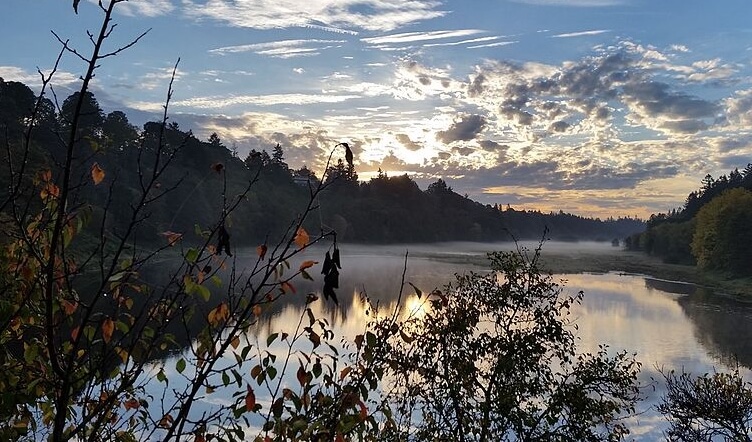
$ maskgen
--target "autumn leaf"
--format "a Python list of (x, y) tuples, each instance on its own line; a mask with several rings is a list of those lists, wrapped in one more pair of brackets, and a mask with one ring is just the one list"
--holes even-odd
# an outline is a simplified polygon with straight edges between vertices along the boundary
[(358, 404), (360, 409), (359, 416), (359, 417), (361, 421), (365, 421), (368, 417), (368, 413), (367, 409), (365, 405), (361, 400)]
[(240, 344), (240, 337), (236, 335), (231, 341), (230, 343), (233, 348), (233, 349), (237, 349)]
[(245, 399), (245, 405), (246, 411), (253, 411), (255, 407), (256, 403), (255, 394), (253, 390), (249, 385), (247, 388), (247, 393)]
[(282, 282), (280, 286), (283, 292), (286, 293), (290, 292), (295, 293), (297, 292), (295, 288), (291, 283), (287, 282)]
[(253, 308), (253, 314), (258, 317), (259, 316), (261, 315), (262, 311), (262, 309), (260, 305), (255, 305)]
[(221, 163), (213, 163), (211, 167), (212, 170), (217, 173), (221, 173), (224, 169), (224, 165)]
[(318, 263), (319, 262), (311, 260), (307, 260), (300, 264), (299, 270), (302, 271), (309, 268)]
[(106, 318), (103, 322), (101, 327), (102, 329), (103, 340), (107, 343), (109, 343), (112, 337), (115, 328), (114, 321), (110, 318)]
[(306, 231), (306, 230), (301, 227), (297, 230), (297, 232), (294, 239), (295, 244), (300, 248), (304, 247), (308, 244), (310, 239), (309, 235)]
[(208, 320), (209, 324), (215, 326), (229, 317), (229, 308), (226, 303), (222, 302), (214, 309), (209, 312), (208, 316)]
[(63, 310), (67, 316), (71, 315), (76, 311), (78, 307), (78, 303), (74, 301), (73, 302), (66, 300), (62, 300), (62, 302), (61, 302)]
[(138, 409), (140, 405), (140, 403), (137, 399), (133, 398), (132, 398), (130, 399), (129, 399), (124, 402), (124, 406), (126, 411), (133, 409)]
[(263, 260), (267, 252), (268, 248), (266, 244), (262, 244), (262, 245), (257, 246), (256, 250), (257, 254), (261, 260)]
[(99, 165), (99, 164), (95, 162), (92, 166), (91, 169), (91, 173), (92, 179), (95, 185), (99, 185), (103, 180), (105, 176), (105, 172)]
[(348, 143), (342, 142), (344, 143), (339, 143), (344, 147), (345, 147), (346, 152), (345, 153), (345, 158), (347, 163), (349, 167), (353, 167), (353, 153)]
[(180, 240), (182, 239), (182, 234), (170, 231), (166, 231), (161, 233), (159, 233), (167, 239), (168, 243), (168, 245), (173, 246)]
[(305, 370), (301, 364), (298, 369), (296, 375), (297, 379), (301, 386), (305, 386), (308, 382), (308, 374)]
[(167, 414), (161, 418), (158, 424), (159, 428), (169, 428), (172, 423), (174, 419), (171, 415)]

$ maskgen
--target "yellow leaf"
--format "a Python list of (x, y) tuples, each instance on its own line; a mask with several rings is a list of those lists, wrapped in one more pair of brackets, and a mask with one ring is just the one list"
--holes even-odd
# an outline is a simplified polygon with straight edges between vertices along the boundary
[(113, 332), (115, 327), (114, 322), (111, 318), (106, 318), (103, 322), (101, 327), (102, 329), (103, 340), (107, 343), (111, 340)]
[(91, 173), (92, 179), (95, 185), (99, 185), (103, 180), (105, 176), (105, 172), (96, 162), (92, 165), (91, 169)]
[(310, 238), (308, 233), (301, 226), (297, 231), (297, 232), (294, 239), (295, 244), (300, 248), (302, 248), (306, 246), (309, 242)]
[(226, 303), (222, 302), (214, 309), (209, 312), (208, 317), (208, 321), (210, 325), (215, 326), (221, 322), (226, 320), (229, 316), (229, 308)]
[(319, 262), (315, 261), (309, 260), (307, 260), (302, 263), (301, 264), (299, 270), (301, 270), (301, 271), (311, 267)]

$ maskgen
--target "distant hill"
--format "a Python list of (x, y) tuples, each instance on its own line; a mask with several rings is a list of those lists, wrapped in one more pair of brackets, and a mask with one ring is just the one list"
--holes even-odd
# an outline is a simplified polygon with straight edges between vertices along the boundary
[[(245, 159), (236, 158), (215, 133), (205, 142), (174, 124), (146, 123), (142, 130), (131, 125), (123, 112), (103, 113), (93, 95), (89, 94), (84, 99), (84, 121), (80, 123), (78, 176), (86, 176), (95, 161), (105, 173), (107, 186), (83, 187), (81, 202), (94, 206), (94, 225), (104, 224), (112, 235), (123, 235), (133, 205), (142, 203), (138, 200), (144, 177), (171, 161), (153, 194), (168, 193), (150, 202), (148, 212), (135, 235), (143, 241), (164, 241), (160, 234), (167, 231), (190, 234), (215, 226), (226, 203), (231, 203), (252, 183), (246, 196), (228, 218), (226, 225), (235, 245), (254, 245), (267, 239), (277, 238), (304, 209), (310, 194), (309, 186), (318, 184), (318, 178), (306, 168), (291, 170), (285, 162), (283, 147), (278, 145), (272, 153), (252, 150)], [(341, 241), (367, 243), (429, 242), (442, 241), (490, 241), (541, 238), (546, 228), (550, 239), (610, 241), (627, 237), (644, 229), (643, 221), (627, 218), (600, 220), (563, 213), (505, 210), (479, 203), (455, 193), (441, 178), (423, 190), (407, 175), (389, 177), (384, 172), (367, 182), (358, 181), (356, 170), (340, 161), (329, 168), (324, 177), (328, 186), (315, 202), (315, 208), (305, 227), (312, 232), (335, 229)], [(75, 94), (64, 101), (59, 113), (51, 103), (45, 103), (31, 150), (33, 154), (28, 167), (38, 170), (46, 168), (62, 156), (60, 134), (65, 135), (72, 104), (79, 98)], [(33, 92), (21, 83), (0, 80), (0, 122), (13, 148), (19, 155), (23, 141), (23, 126), (35, 101)], [(1, 192), (6, 192), (10, 178), (9, 167), (0, 171)]]

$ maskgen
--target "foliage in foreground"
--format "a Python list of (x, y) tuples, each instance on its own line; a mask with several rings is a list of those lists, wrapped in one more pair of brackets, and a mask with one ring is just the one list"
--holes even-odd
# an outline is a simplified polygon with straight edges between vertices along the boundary
[(669, 421), (670, 427), (667, 433), (668, 440), (685, 442), (718, 440), (737, 441), (752, 441), (752, 383), (743, 380), (738, 369), (730, 373), (715, 372), (697, 377), (685, 372), (678, 374), (674, 370), (664, 373), (667, 391), (658, 409)]
[(525, 252), (490, 253), (491, 273), (461, 275), (445, 292), (435, 291), (426, 296), (422, 310), (401, 325), (398, 339), (390, 342), (388, 368), (397, 394), (391, 397), (401, 418), (397, 431), (400, 440), (496, 441), (501, 440), (620, 440), (630, 432), (621, 418), (633, 412), (639, 394), (636, 378), (641, 365), (625, 352), (611, 352), (603, 345), (593, 354), (578, 352), (575, 326), (569, 319), (570, 309), (581, 301), (582, 293), (568, 297), (551, 276), (538, 269), (539, 249), (530, 260)]

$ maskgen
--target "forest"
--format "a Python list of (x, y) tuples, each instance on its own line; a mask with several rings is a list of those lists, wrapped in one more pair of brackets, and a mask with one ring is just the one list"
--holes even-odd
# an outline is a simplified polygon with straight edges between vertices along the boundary
[[(126, 199), (137, 194), (139, 171), (133, 167), (140, 156), (152, 155), (161, 130), (167, 145), (182, 147), (160, 185), (175, 189), (170, 198), (156, 202), (138, 233), (156, 242), (161, 232), (170, 231), (184, 233), (211, 227), (209, 214), (216, 213), (222, 202), (215, 197), (220, 186), (227, 185), (224, 194), (229, 197), (240, 193), (251, 180), (256, 182), (246, 197), (248, 201), (226, 220), (226, 227), (238, 245), (252, 245), (267, 237), (279, 235), (284, 227), (278, 220), (292, 219), (309, 197), (318, 180), (316, 174), (305, 166), (295, 169), (285, 163), (284, 146), (277, 145), (270, 151), (252, 148), (245, 158), (240, 158), (214, 133), (204, 142), (172, 122), (164, 128), (157, 122), (148, 122), (140, 129), (131, 124), (123, 111), (104, 112), (91, 92), (86, 91), (81, 97), (80, 143), (91, 149), (102, 169), (118, 176), (112, 191), (116, 197)], [(551, 239), (562, 240), (620, 240), (645, 228), (641, 220), (629, 218), (600, 220), (564, 213), (543, 213), (481, 204), (457, 193), (440, 177), (423, 191), (408, 175), (390, 176), (384, 172), (366, 182), (359, 181), (355, 166), (348, 166), (341, 159), (319, 173), (333, 183), (316, 200), (316, 216), (305, 225), (309, 230), (336, 229), (341, 241), (363, 243), (411, 243), (446, 241), (498, 241), (515, 239), (538, 239), (547, 228)], [(33, 171), (61, 161), (62, 151), (55, 151), (54, 134), (64, 130), (79, 100), (79, 93), (74, 93), (63, 101), (59, 114), (52, 102), (46, 99), (41, 102), (35, 140), (29, 163)], [(0, 123), (6, 127), (11, 139), (19, 139), (36, 99), (31, 89), (24, 84), (0, 79)], [(108, 219), (108, 231), (118, 234), (126, 206), (120, 206)], [(85, 195), (93, 204), (93, 216), (97, 219), (105, 202), (102, 192)], [(3, 192), (7, 192), (8, 169), (0, 171)], [(228, 180), (223, 184), (217, 167), (221, 167)]]
[(717, 178), (707, 175), (702, 180), (700, 189), (689, 194), (682, 208), (678, 210), (652, 215), (647, 222), (647, 228), (644, 232), (633, 235), (627, 239), (626, 245), (629, 249), (642, 251), (662, 258), (667, 262), (691, 265), (697, 265), (701, 270), (713, 271), (733, 277), (752, 276), (752, 191), (752, 164), (748, 164), (741, 172), (737, 169)]

